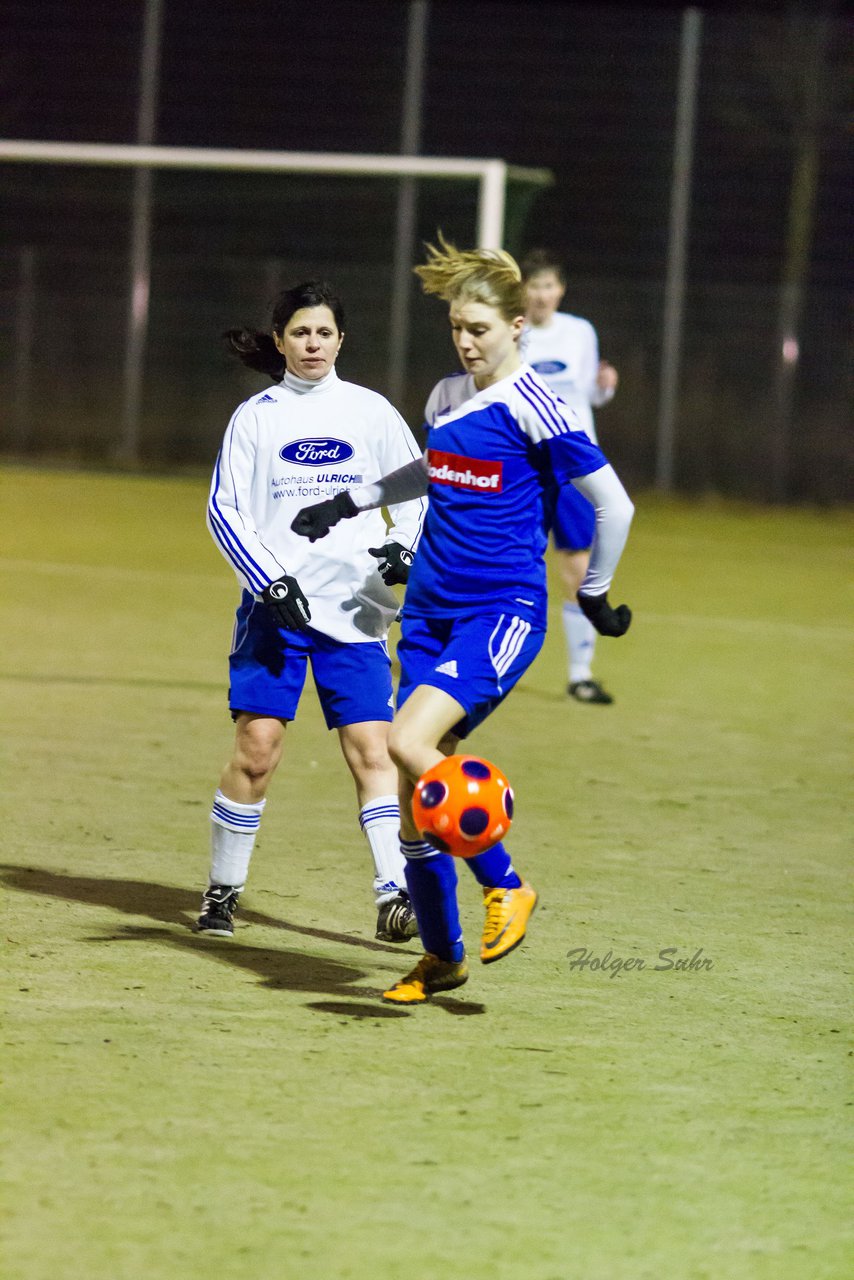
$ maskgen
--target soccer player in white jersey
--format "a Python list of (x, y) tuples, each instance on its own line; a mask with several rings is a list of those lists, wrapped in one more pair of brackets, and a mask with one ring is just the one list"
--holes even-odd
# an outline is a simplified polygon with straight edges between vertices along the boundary
[[(423, 458), (380, 480), (303, 509), (294, 522), (294, 530), (315, 541), (340, 522), (387, 503), (429, 494), (428, 512), (407, 589), (398, 654), (402, 675), (388, 747), (400, 773), (401, 846), (406, 858), (406, 877), (425, 953), (413, 970), (383, 994), (385, 1000), (402, 1005), (422, 1003), (431, 993), (460, 986), (469, 977), (456, 896), (456, 859), (425, 842), (412, 820), (411, 801), (416, 782), (500, 704), (539, 653), (546, 631), (547, 594), (544, 555), (553, 500), (569, 484), (578, 487), (595, 506), (596, 531), (579, 602), (596, 629), (605, 634), (623, 635), (632, 617), (625, 604), (613, 609), (606, 596), (629, 529), (634, 506), (604, 455), (581, 429), (576, 417), (520, 357), (519, 342), (524, 323), (523, 287), (518, 263), (502, 250), (459, 251), (440, 237), (440, 247), (428, 246), (428, 261), (415, 269), (425, 290), (449, 302), (452, 336), (464, 372), (442, 380), (429, 396), (427, 449)], [(518, 876), (502, 843), (465, 862), (483, 887), (486, 915), (479, 958), (486, 964), (504, 957), (521, 942), (538, 895)]]
[(407, 891), (400, 845), (396, 769), (387, 750), (393, 700), (387, 633), (400, 608), (391, 584), (405, 583), (427, 502), (390, 506), (391, 529), (378, 510), (367, 511), (350, 527), (316, 549), (291, 532), (291, 521), (310, 495), (332, 495), (374, 480), (421, 454), (403, 418), (381, 394), (338, 378), (335, 365), (345, 332), (341, 303), (328, 284), (310, 281), (282, 293), (273, 307), (271, 334), (229, 330), (231, 346), (246, 364), (270, 375), (272, 383), (237, 408), (227, 428), (212, 478), (207, 523), (215, 542), (234, 569), (242, 588), (231, 651), (229, 703), (235, 724), (234, 748), (216, 793), (211, 816), (211, 865), (197, 928), (203, 935), (230, 936), (240, 891), (244, 885), (270, 782), (282, 755), (286, 726), (295, 717), (309, 663), (328, 728), (337, 730), (342, 751), (355, 783), (362, 827), (373, 856), (378, 938), (400, 942), (416, 935), (417, 926)]
[[(521, 341), (521, 355), (576, 414), (585, 433), (598, 444), (592, 409), (606, 404), (613, 398), (618, 382), (617, 370), (609, 363), (600, 359), (597, 332), (587, 319), (558, 310), (567, 289), (563, 265), (545, 250), (532, 250), (521, 263), (525, 292), (526, 322)], [(552, 532), (564, 597), (562, 616), (568, 656), (568, 693), (582, 703), (606, 705), (614, 699), (591, 674), (597, 633), (577, 603), (577, 593), (587, 571), (595, 521), (593, 510), (586, 498), (574, 489), (562, 490), (556, 507)]]

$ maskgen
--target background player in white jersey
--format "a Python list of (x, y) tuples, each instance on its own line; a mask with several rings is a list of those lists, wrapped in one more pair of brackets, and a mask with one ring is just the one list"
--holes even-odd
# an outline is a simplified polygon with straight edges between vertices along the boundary
[(393, 524), (389, 531), (380, 511), (365, 512), (350, 528), (316, 550), (290, 530), (293, 517), (309, 495), (330, 495), (373, 480), (421, 454), (401, 415), (380, 394), (338, 378), (335, 365), (345, 331), (342, 304), (327, 284), (309, 281), (281, 294), (273, 309), (271, 334), (235, 330), (226, 335), (244, 362), (274, 378), (270, 386), (238, 407), (227, 429), (212, 478), (207, 519), (209, 530), (243, 586), (231, 651), (229, 702), (236, 727), (233, 753), (222, 774), (211, 813), (211, 868), (197, 927), (201, 933), (231, 936), (238, 896), (244, 886), (268, 788), (282, 754), (286, 725), (295, 716), (309, 663), (328, 728), (337, 728), (342, 751), (355, 783), (362, 827), (374, 857), (378, 938), (399, 942), (416, 935), (417, 927), (406, 889), (398, 832), (397, 773), (387, 747), (393, 700), (387, 632), (400, 607), (390, 585), (405, 582), (427, 503), (390, 507)]
[[(456, 895), (456, 859), (424, 842), (411, 817), (414, 783), (499, 705), (535, 659), (545, 636), (547, 605), (545, 562), (548, 519), (556, 493), (572, 483), (595, 505), (596, 530), (589, 569), (578, 599), (600, 633), (622, 636), (632, 617), (626, 605), (613, 610), (606, 595), (627, 535), (634, 507), (606, 458), (581, 429), (575, 416), (519, 356), (519, 341), (524, 323), (521, 272), (515, 260), (502, 250), (461, 252), (441, 239), (441, 247), (428, 246), (428, 263), (416, 268), (425, 291), (449, 302), (452, 337), (465, 372), (442, 380), (429, 397), (426, 457), (377, 482), (304, 509), (293, 527), (310, 539), (323, 538), (340, 521), (388, 502), (429, 493), (428, 513), (408, 585), (398, 652), (401, 668), (398, 704), (388, 745), (400, 772), (401, 831), (407, 881), (426, 953), (415, 968), (383, 995), (397, 1004), (421, 1003), (433, 992), (459, 987), (468, 976)], [(487, 914), (479, 956), (487, 964), (507, 954), (522, 940), (538, 895), (518, 876), (502, 843), (465, 862), (483, 886)]]
[[(592, 409), (609, 403), (618, 385), (617, 369), (599, 357), (598, 337), (592, 324), (586, 319), (559, 310), (567, 285), (563, 265), (544, 249), (532, 250), (521, 262), (525, 291), (526, 323), (521, 342), (521, 355), (577, 415), (583, 429), (598, 444)], [(587, 572), (595, 516), (588, 500), (574, 489), (562, 491), (557, 504), (552, 532), (564, 597), (562, 616), (568, 656), (569, 694), (583, 703), (609, 704), (614, 700), (591, 675), (596, 632), (577, 603), (577, 592)]]

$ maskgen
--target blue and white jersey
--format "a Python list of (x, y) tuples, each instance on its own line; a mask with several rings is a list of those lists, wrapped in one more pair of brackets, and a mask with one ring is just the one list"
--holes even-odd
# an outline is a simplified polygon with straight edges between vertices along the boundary
[(386, 399), (374, 391), (339, 379), (334, 369), (324, 379), (311, 383), (286, 374), (284, 381), (256, 395), (237, 408), (227, 428), (212, 479), (207, 516), (208, 527), (217, 546), (234, 569), (242, 586), (256, 596), (273, 580), (287, 573), (295, 577), (309, 602), (312, 627), (341, 642), (384, 639), (400, 607), (397, 597), (383, 582), (368, 548), (380, 546), (390, 537), (410, 550), (417, 544), (426, 503), (424, 499), (389, 508), (393, 526), (389, 531), (380, 510), (367, 511), (335, 528), (328, 537), (314, 544), (292, 532), (290, 524), (301, 507), (373, 480), (419, 457), (421, 452), (404, 420)]
[(580, 428), (577, 418), (526, 363), (512, 375), (479, 392), (471, 375), (459, 374), (443, 379), (431, 392), (425, 413), (428, 429), (426, 457), (429, 481), (428, 513), (407, 588), (406, 611), (446, 616), (494, 602), (518, 600), (546, 613), (546, 576), (543, 556), (547, 541), (547, 522), (558, 488), (608, 465), (607, 459)]
[(597, 441), (591, 406), (600, 407), (613, 397), (614, 389), (598, 387), (599, 351), (597, 334), (592, 324), (584, 318), (564, 312), (555, 312), (548, 324), (539, 325), (525, 324), (520, 343), (520, 354), (567, 405), (577, 413), (581, 427), (593, 441)]

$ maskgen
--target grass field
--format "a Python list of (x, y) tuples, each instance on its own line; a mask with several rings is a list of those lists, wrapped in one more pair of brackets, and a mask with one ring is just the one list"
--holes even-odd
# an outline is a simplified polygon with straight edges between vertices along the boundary
[[(377, 996), (418, 951), (375, 942), (368, 850), (357, 828), (351, 783), (311, 692), (289, 734), (289, 752), (272, 789), (234, 942), (203, 943), (189, 930), (206, 872), (209, 801), (232, 738), (225, 702), (226, 658), (237, 586), (203, 529), (206, 480), (114, 476), (0, 467), (3, 716), (4, 1242), (1, 1269), (6, 1280), (446, 1280), (841, 1280), (852, 1273), (850, 1047), (850, 911), (847, 905), (851, 687), (850, 516), (641, 498), (613, 597), (636, 610), (627, 638), (600, 642), (597, 672), (619, 699), (612, 708), (583, 707), (567, 699), (558, 604), (544, 652), (507, 704), (471, 740), (471, 748), (502, 763), (516, 789), (517, 817), (509, 848), (542, 897), (526, 944), (500, 965), (475, 967), (467, 987), (411, 1012), (382, 1005)], [(473, 879), (462, 868), (461, 903), (470, 948), (476, 952), (482, 912)], [(643, 961), (644, 969), (578, 967), (579, 948), (591, 957)], [(660, 968), (665, 951), (691, 968)]]

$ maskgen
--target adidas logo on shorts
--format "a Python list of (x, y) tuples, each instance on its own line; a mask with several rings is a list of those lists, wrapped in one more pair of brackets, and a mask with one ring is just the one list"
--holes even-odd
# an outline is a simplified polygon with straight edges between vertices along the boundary
[(444, 674), (453, 678), (459, 678), (456, 660), (450, 660), (441, 664), (435, 668), (436, 674)]

